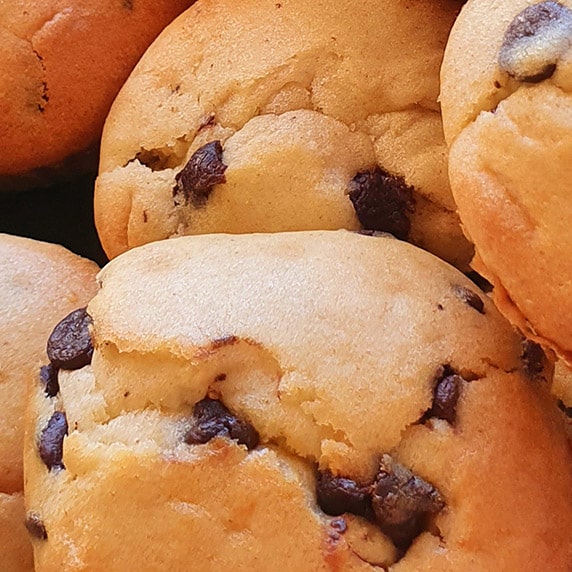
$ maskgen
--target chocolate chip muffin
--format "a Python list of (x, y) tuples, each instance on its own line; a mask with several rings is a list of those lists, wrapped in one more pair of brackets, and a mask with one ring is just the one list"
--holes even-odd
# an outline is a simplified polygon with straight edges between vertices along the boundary
[(303, 571), (332, 570), (461, 571), (568, 570), (572, 557), (572, 467), (563, 419), (549, 393), (542, 362), (522, 358), (521, 342), (484, 294), (458, 271), (422, 250), (390, 237), (334, 231), (243, 235), (205, 235), (160, 241), (137, 248), (113, 260), (99, 275), (101, 290), (86, 309), (70, 315), (50, 337), (48, 355), (60, 371), (49, 387), (37, 384), (26, 452), (28, 513), (35, 531), (36, 570), (196, 570)]
[(406, 0), (283, 0), (201, 0), (170, 26), (150, 48), (121, 91), (105, 124), (95, 201), (96, 223), (105, 251), (111, 257), (135, 246), (172, 236), (222, 232), (235, 233), (341, 229), (364, 229), (388, 232), (415, 243), (464, 268), (472, 253), (460, 230), (446, 174), (446, 152), (438, 103), (439, 71), (447, 35), (460, 6), (456, 0), (413, 2)]
[(572, 236), (572, 199), (568, 188), (572, 173), (572, 2), (514, 0), (502, 2), (480, 0), (469, 1), (463, 9), (452, 31), (442, 68), (442, 101), (445, 132), (450, 147), (449, 170), (452, 187), (464, 228), (477, 249), (473, 265), (493, 283), (495, 301), (503, 313), (529, 337), (555, 349), (567, 361), (572, 364), (572, 299), (568, 292), (572, 277), (572, 258), (569, 253)]
[[(117, 92), (148, 45), (171, 20), (192, 4), (192, 0), (46, 0), (42, 2), (29, 0), (12, 0), (0, 4), (0, 115), (3, 119), (0, 136), (0, 189), (43, 183), (61, 174), (65, 168), (76, 171), (89, 166), (90, 154), (85, 151), (98, 142), (106, 115)], [(95, 164), (97, 160), (94, 153), (90, 160)]]
[(95, 275), (98, 269), (96, 265), (71, 253), (62, 247), (0, 233), (0, 347), (2, 351), (0, 362), (0, 432), (2, 436), (0, 443), (0, 538), (1, 570), (9, 572), (33, 570), (32, 551), (24, 525), (25, 517), (23, 494), (23, 468), (24, 414), (31, 380), (38, 378), (41, 366), (47, 363), (45, 356), (46, 338), (60, 319), (79, 305), (85, 305), (96, 291)]

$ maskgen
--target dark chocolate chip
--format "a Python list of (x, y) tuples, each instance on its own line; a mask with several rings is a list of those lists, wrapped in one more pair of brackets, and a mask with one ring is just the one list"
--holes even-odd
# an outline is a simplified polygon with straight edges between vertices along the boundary
[(346, 513), (350, 513), (362, 516), (366, 516), (371, 512), (371, 508), (369, 494), (369, 487), (360, 485), (351, 479), (333, 475), (330, 471), (325, 471), (318, 474), (317, 483), (317, 496), (318, 504), (325, 513), (332, 516), (338, 516)]
[(454, 424), (456, 419), (456, 410), (464, 380), (460, 375), (456, 374), (446, 365), (441, 371), (437, 378), (437, 382), (435, 386), (432, 406), (426, 417), (434, 417), (446, 420), (451, 424)]
[(73, 370), (81, 368), (91, 363), (93, 349), (89, 327), (91, 319), (87, 312), (85, 307), (72, 312), (57, 324), (49, 338), (47, 345), (47, 354), (53, 367), (59, 369)]
[(546, 1), (531, 5), (520, 12), (512, 21), (506, 30), (498, 56), (498, 65), (502, 71), (519, 81), (531, 83), (537, 83), (551, 77), (554, 73), (561, 58), (570, 48), (570, 38), (572, 34), (572, 11), (558, 2)]
[(468, 305), (474, 309), (481, 314), (485, 314), (484, 307), (484, 303), (481, 297), (477, 293), (466, 287), (461, 285), (453, 285), (453, 291), (456, 297), (464, 303)]
[(559, 408), (567, 417), (572, 418), (572, 407), (568, 407), (562, 400), (558, 400), (558, 406)]
[(544, 351), (540, 345), (530, 340), (526, 339), (522, 341), (522, 348), (521, 359), (523, 363), (523, 369), (526, 376), (532, 380), (537, 380), (543, 377), (543, 374), (547, 361)]
[(406, 550), (425, 527), (427, 517), (440, 511), (444, 506), (444, 502), (439, 492), (429, 483), (414, 474), (409, 470), (395, 461), (388, 455), (383, 455), (378, 475), (373, 487), (372, 505), (377, 522), (383, 532), (390, 537), (398, 548)]
[(370, 170), (358, 173), (349, 183), (349, 197), (353, 205), (359, 221), (364, 229), (369, 230), (388, 232), (400, 239), (407, 239), (410, 229), (410, 216), (414, 211), (414, 205), (413, 188), (407, 185), (402, 177), (392, 175), (378, 166)]
[(55, 469), (65, 469), (62, 459), (63, 457), (63, 444), (64, 438), (68, 433), (68, 426), (65, 413), (57, 411), (50, 418), (46, 426), (42, 431), (39, 442), (39, 453), (41, 458), (44, 463), (50, 470)]
[(187, 433), (185, 437), (185, 442), (189, 444), (204, 444), (216, 436), (225, 436), (236, 441), (240, 444), (246, 445), (249, 450), (256, 448), (259, 442), (259, 435), (252, 425), (234, 416), (220, 401), (206, 398), (196, 404), (193, 409), (194, 425)]
[(29, 534), (34, 538), (42, 540), (47, 540), (48, 536), (45, 526), (42, 521), (40, 516), (34, 512), (28, 512), (25, 522), (26, 529), (27, 529)]
[(190, 203), (197, 208), (204, 206), (215, 185), (226, 182), (225, 172), (227, 167), (222, 161), (223, 150), (219, 140), (207, 143), (195, 151), (185, 166), (175, 177), (175, 184), (172, 195), (176, 198), (182, 194), (186, 204)]
[(53, 364), (49, 364), (41, 367), (39, 375), (40, 376), (40, 380), (44, 386), (44, 392), (47, 397), (53, 397), (57, 395), (59, 391), (58, 370), (51, 365)]
[(471, 271), (464, 274), (485, 293), (489, 293), (493, 290), (493, 286), (489, 281), (476, 271)]

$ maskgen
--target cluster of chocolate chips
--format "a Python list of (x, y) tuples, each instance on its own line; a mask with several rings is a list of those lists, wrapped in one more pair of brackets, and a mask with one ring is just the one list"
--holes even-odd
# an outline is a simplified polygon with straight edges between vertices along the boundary
[[(50, 336), (47, 345), (47, 354), (50, 362), (48, 366), (43, 366), (40, 371), (40, 380), (44, 385), (44, 390), (47, 397), (55, 397), (59, 391), (58, 374), (59, 369), (70, 370), (79, 369), (92, 362), (93, 348), (89, 327), (91, 319), (84, 307), (72, 312), (57, 324)], [(40, 457), (49, 470), (56, 470), (65, 469), (63, 462), (63, 441), (68, 432), (68, 426), (65, 412), (55, 411), (41, 433), (38, 446)]]
[(318, 504), (325, 513), (334, 516), (339, 516), (345, 513), (351, 513), (375, 522), (400, 550), (405, 551), (426, 526), (427, 519), (441, 510), (445, 506), (442, 497), (435, 487), (395, 461), (390, 455), (383, 455), (378, 473), (372, 483), (360, 484), (351, 479), (333, 475), (330, 471), (319, 472), (317, 482), (317, 494)]

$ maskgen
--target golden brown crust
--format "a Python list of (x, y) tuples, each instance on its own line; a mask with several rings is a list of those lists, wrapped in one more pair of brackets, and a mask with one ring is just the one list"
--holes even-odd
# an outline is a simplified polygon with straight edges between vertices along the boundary
[(191, 4), (192, 0), (156, 1), (106, 0), (95, 3), (83, 0), (14, 0), (0, 5), (0, 75), (2, 79), (2, 96), (0, 100), (0, 114), (3, 118), (0, 147), (11, 152), (3, 152), (0, 157), (0, 175), (16, 175), (40, 167), (53, 165), (92, 146), (100, 136), (106, 114), (117, 92), (142, 53), (163, 27)]
[(23, 493), (7, 494), (0, 492), (0, 553), (2, 557), (2, 569), (8, 572), (33, 572), (34, 568), (33, 561), (33, 554), (27, 531), (24, 524), (25, 520), (25, 514)]
[[(572, 262), (569, 251), (572, 210), (568, 182), (572, 176), (572, 122), (572, 85), (569, 80), (572, 52), (560, 56), (552, 74), (542, 80), (516, 79), (505, 70), (508, 52), (513, 66), (530, 66), (533, 70), (537, 58), (552, 57), (552, 38), (547, 31), (529, 35), (534, 49), (518, 51), (512, 44), (514, 32), (508, 33), (509, 25), (514, 27), (530, 2), (518, 0), (500, 3), (489, 0), (482, 2), (468, 2), (452, 30), (442, 69), (442, 102), (445, 131), (450, 145), (449, 174), (453, 192), (466, 233), (475, 244), (476, 254), (474, 266), (495, 285), (494, 300), (505, 316), (529, 337), (552, 347), (567, 361), (572, 361), (572, 302), (569, 294), (572, 281)], [(530, 10), (564, 10), (563, 20), (572, 22), (572, 5), (569, 1), (558, 4), (553, 2), (534, 3), (528, 12), (531, 23), (536, 17)]]

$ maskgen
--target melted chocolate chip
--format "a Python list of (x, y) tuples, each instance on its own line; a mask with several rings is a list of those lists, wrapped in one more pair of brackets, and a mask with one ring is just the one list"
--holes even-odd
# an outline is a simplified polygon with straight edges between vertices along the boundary
[(50, 470), (55, 469), (65, 469), (62, 459), (63, 455), (63, 444), (64, 438), (68, 433), (68, 426), (65, 413), (57, 411), (52, 416), (45, 427), (42, 431), (39, 442), (39, 453), (41, 458), (44, 463)]
[(349, 183), (349, 197), (353, 205), (359, 221), (364, 229), (369, 230), (388, 232), (401, 239), (407, 239), (410, 229), (410, 216), (414, 211), (413, 188), (407, 185), (402, 177), (392, 175), (378, 166), (373, 169), (358, 173)]
[(318, 473), (317, 484), (317, 496), (318, 504), (325, 513), (332, 516), (337, 516), (347, 513), (355, 514), (361, 516), (367, 516), (371, 511), (369, 492), (368, 487), (361, 486), (351, 479), (332, 475), (331, 471), (326, 471)]
[(519, 81), (531, 83), (537, 83), (549, 78), (554, 74), (560, 59), (569, 48), (572, 34), (572, 11), (558, 2), (546, 1), (531, 5), (520, 12), (512, 21), (506, 31), (503, 40), (498, 56), (498, 65), (502, 71)]
[(91, 363), (93, 348), (89, 328), (91, 319), (87, 312), (85, 307), (72, 312), (56, 325), (48, 340), (47, 347), (47, 353), (53, 368), (60, 369), (73, 370), (81, 368)]
[(185, 442), (189, 444), (204, 444), (216, 436), (225, 436), (236, 441), (240, 444), (246, 445), (249, 450), (256, 448), (259, 442), (259, 436), (256, 430), (248, 423), (239, 419), (230, 412), (220, 401), (206, 398), (194, 405), (193, 414), (195, 424), (188, 432), (185, 437)]
[(547, 359), (543, 349), (540, 345), (530, 340), (523, 340), (522, 347), (521, 359), (523, 363), (523, 369), (526, 376), (532, 380), (537, 380), (543, 377), (543, 374)]
[(457, 404), (461, 391), (464, 380), (460, 375), (455, 374), (451, 374), (442, 377), (438, 380), (434, 390), (434, 395), (431, 409), (428, 413), (428, 417), (434, 417), (446, 420), (451, 424), (454, 424), (456, 419), (456, 410)]
[(210, 142), (196, 150), (181, 171), (175, 177), (176, 184), (173, 190), (173, 197), (182, 195), (186, 203), (190, 203), (196, 208), (204, 206), (215, 185), (226, 182), (225, 172), (227, 167), (222, 161), (223, 150), (219, 140)]
[(481, 314), (485, 314), (484, 307), (484, 303), (481, 297), (477, 293), (466, 287), (461, 285), (453, 285), (453, 291), (456, 297), (460, 300), (474, 309)]
[(438, 491), (429, 483), (414, 474), (409, 470), (396, 462), (388, 455), (383, 455), (378, 475), (373, 487), (372, 505), (377, 522), (383, 532), (391, 538), (398, 548), (406, 550), (423, 529), (427, 517), (440, 511), (444, 506), (444, 502)]
[(49, 364), (41, 367), (39, 375), (41, 383), (44, 385), (44, 392), (47, 397), (53, 397), (57, 395), (59, 391), (58, 370), (51, 365), (53, 364)]
[(25, 521), (25, 525), (30, 535), (34, 538), (42, 540), (47, 540), (48, 536), (45, 526), (42, 521), (40, 516), (34, 512), (28, 513)]

